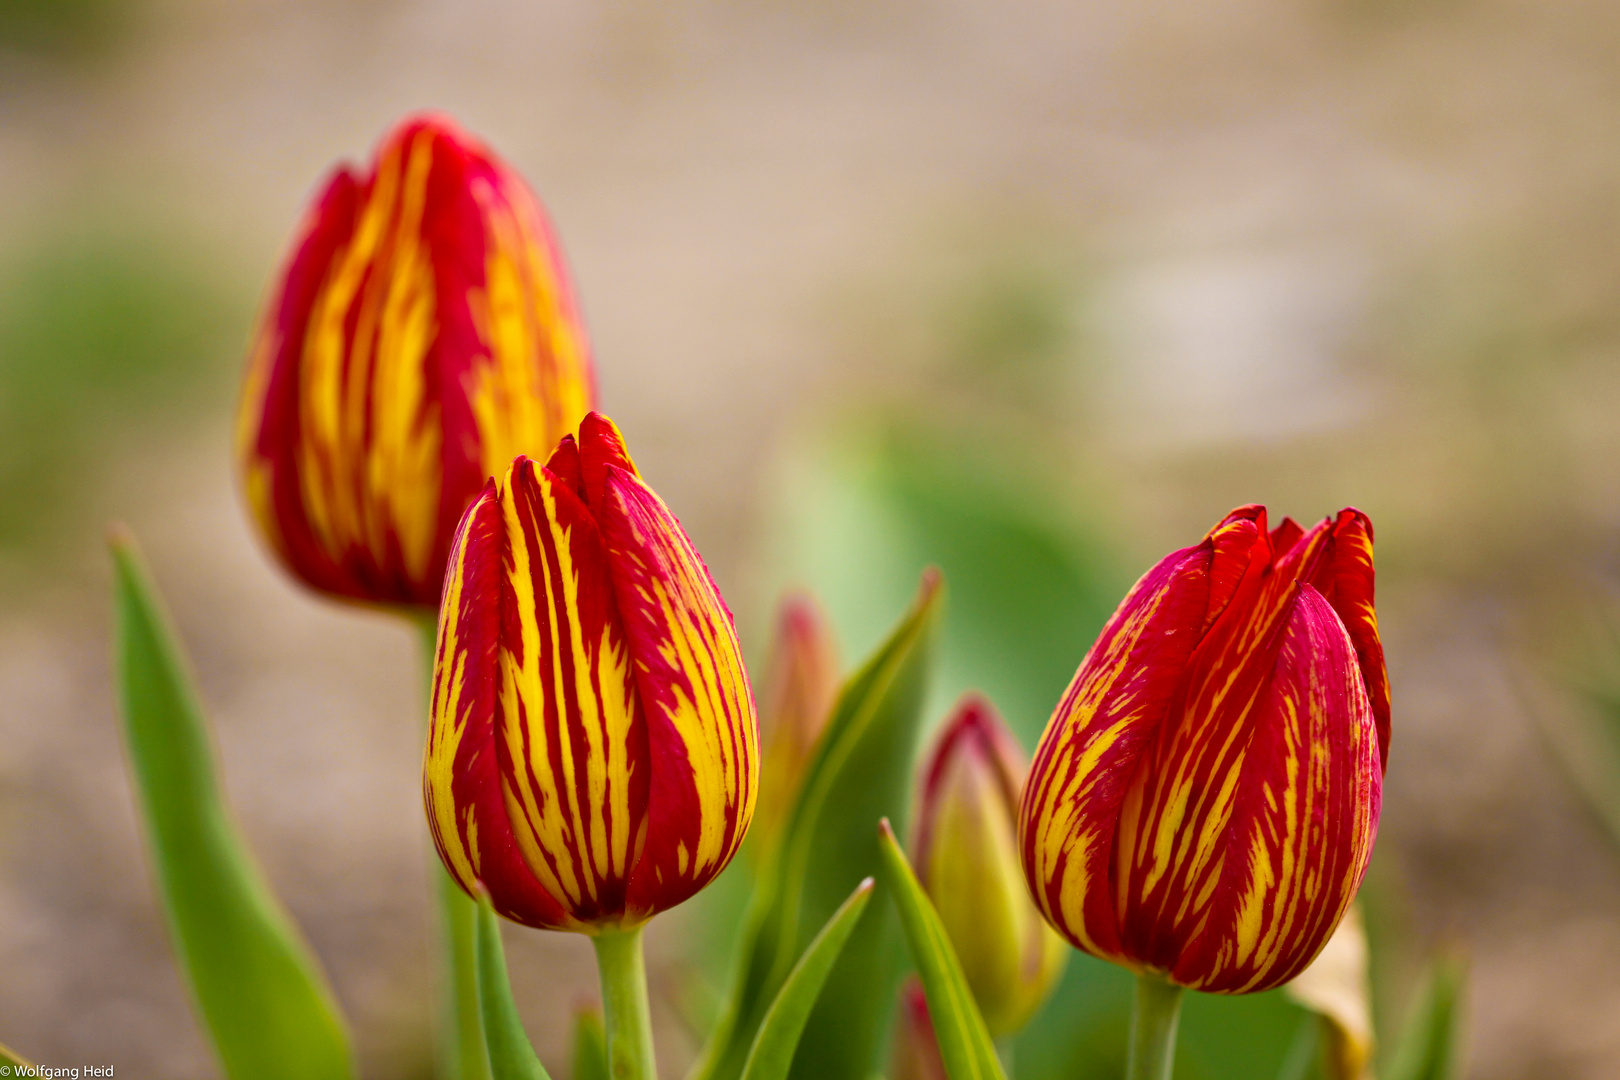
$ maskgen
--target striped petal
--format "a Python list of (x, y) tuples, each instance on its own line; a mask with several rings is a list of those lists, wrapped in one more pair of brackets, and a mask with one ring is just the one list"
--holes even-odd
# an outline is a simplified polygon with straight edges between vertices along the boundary
[(752, 817), (757, 787), (757, 724), (752, 697), (731, 615), (701, 558), (672, 513), (637, 474), (611, 422), (593, 415), (581, 425), (582, 472), (607, 548), (614, 590), (632, 656), (635, 682), (645, 714), (651, 771), (646, 839), (630, 882), (629, 910), (651, 914), (690, 897), (724, 868), (738, 849)]
[[(1037, 749), (1021, 801), (1019, 840), (1024, 871), (1039, 909), (1075, 946), (1100, 957), (1123, 960), (1115, 911), (1109, 888), (1116, 821), (1132, 773), (1168, 712), (1212, 597), (1212, 542), (1166, 556), (1137, 583), (1102, 630), (1053, 715)], [(1253, 522), (1240, 522), (1229, 528), (1253, 536)]]
[(1303, 970), (1329, 937), (1360, 886), (1376, 833), (1382, 791), (1376, 728), (1351, 639), (1330, 604), (1312, 586), (1301, 585), (1290, 611), (1252, 737), (1243, 759), (1229, 824), (1215, 840), (1221, 868), (1206, 912), (1171, 971), (1175, 981), (1203, 990), (1235, 994), (1277, 987)]
[(495, 744), (503, 792), (519, 849), (538, 882), (582, 924), (613, 924), (625, 917), (627, 884), (646, 829), (651, 765), (646, 726), (632, 675), (627, 638), (615, 604), (603, 537), (594, 518), (568, 484), (526, 458), (516, 460), (498, 494), (507, 543), (499, 657), (499, 738)]
[(239, 417), (238, 448), (248, 499), (273, 547), (294, 572), (322, 591), (373, 602), (430, 606), (438, 599), (451, 537), (464, 508), (485, 482), (520, 453), (543, 454), (590, 408), (595, 393), (588, 352), (568, 278), (545, 215), (522, 181), (486, 149), (441, 117), (424, 117), (402, 124), (383, 142), (369, 176), (338, 172), (317, 204), (261, 325)]
[(1320, 570), (1309, 579), (1334, 608), (1353, 642), (1378, 733), (1381, 767), (1387, 765), (1391, 718), (1390, 688), (1374, 603), (1373, 528), (1367, 516), (1354, 508), (1345, 508), (1333, 522), (1334, 543), (1330, 557), (1324, 559)]
[(443, 864), (469, 894), (483, 881), (499, 913), (528, 925), (562, 927), (570, 922), (565, 909), (535, 880), (512, 832), (498, 767), (496, 749), (499, 708), (499, 642), (503, 611), (498, 601), (505, 572), (506, 538), (498, 495), (493, 480), (469, 509), (456, 536), (448, 569), (437, 645), (428, 736), (424, 757), (424, 795), (430, 830)]

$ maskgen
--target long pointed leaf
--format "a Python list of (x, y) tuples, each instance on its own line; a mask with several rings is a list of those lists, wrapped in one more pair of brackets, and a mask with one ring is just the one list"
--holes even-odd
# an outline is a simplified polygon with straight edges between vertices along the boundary
[(1466, 981), (1466, 964), (1459, 956), (1438, 957), (1430, 966), (1418, 999), (1400, 1035), (1390, 1066), (1385, 1074), (1386, 1080), (1450, 1080), (1458, 1074), (1462, 1047), (1463, 993)]
[(348, 1035), (329, 986), (294, 925), (257, 868), (227, 808), (216, 778), (211, 732), (199, 706), (183, 656), (130, 534), (118, 533), (111, 542), (115, 572), (118, 678), (130, 757), (156, 874), (176, 951), (227, 1075), (234, 1080), (279, 1080), (292, 1076), (314, 1080), (347, 1080), (354, 1075)]
[[(910, 775), (944, 591), (936, 572), (927, 573), (913, 606), (887, 640), (845, 686), (803, 778), (774, 849), (758, 877), (738, 953), (738, 967), (721, 1018), (692, 1074), (695, 1080), (738, 1080), (763, 1017), (811, 938), (862, 878), (876, 874), (880, 858), (870, 823), (883, 816), (899, 817), (907, 811)], [(866, 1080), (870, 1077), (901, 972), (901, 955), (891, 918), (882, 905), (869, 907), (859, 921), (807, 1023), (791, 1073), (795, 1080)]]
[(874, 881), (867, 877), (828, 921), (800, 958), (762, 1021), (743, 1070), (742, 1080), (783, 1080), (789, 1073), (803, 1030), (837, 959), (847, 943), (871, 897)]
[(512, 999), (498, 920), (486, 896), (480, 898), (477, 914), (478, 997), (491, 1072), (495, 1080), (551, 1080), (535, 1054), (524, 1030)]
[(603, 1014), (599, 1008), (591, 1007), (576, 1011), (572, 1056), (572, 1080), (611, 1080)]
[(0, 1044), (0, 1065), (5, 1065), (14, 1067), (31, 1065), (30, 1063), (16, 1054), (3, 1044)]
[(899, 846), (888, 820), (880, 822), (883, 880), (899, 911), (901, 925), (925, 992), (938, 1046), (951, 1080), (1005, 1080), (992, 1041), (942, 923)]

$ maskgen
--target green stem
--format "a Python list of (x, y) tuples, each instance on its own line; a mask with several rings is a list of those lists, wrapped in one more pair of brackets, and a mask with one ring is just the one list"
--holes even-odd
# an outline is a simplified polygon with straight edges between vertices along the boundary
[(1152, 972), (1145, 972), (1138, 976), (1131, 1022), (1127, 1080), (1171, 1080), (1177, 1027), (1183, 989)]
[[(433, 871), (440, 915), (444, 968), (438, 1055), (439, 1080), (490, 1080), (491, 1075), (478, 1001), (476, 946), (476, 905), (458, 886), (435, 857)], [(428, 703), (430, 708), (436, 640), (436, 621), (432, 615), (414, 619), (422, 641)]]
[(604, 1007), (610, 1068), (612, 1080), (656, 1080), (645, 966), (642, 947), (642, 927), (627, 930), (603, 931), (592, 938), (597, 956)]

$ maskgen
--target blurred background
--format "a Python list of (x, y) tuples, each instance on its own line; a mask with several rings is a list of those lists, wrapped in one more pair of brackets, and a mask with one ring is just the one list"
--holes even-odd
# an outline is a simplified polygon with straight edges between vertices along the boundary
[[(952, 591), (935, 718), (964, 687), (985, 689), (1029, 748), (1103, 619), (1139, 572), (1246, 501), (1310, 521), (1354, 503), (1377, 523), (1380, 618), (1394, 686), (1394, 737), (1380, 844), (1367, 888), (1381, 1029), (1400, 1017), (1424, 956), (1458, 948), (1470, 961), (1467, 1076), (1484, 1080), (1614, 1077), (1620, 1066), (1620, 782), (1620, 600), (1620, 7), (1595, 0), (1154, 0), (1128, 5), (1021, 0), (673, 0), (665, 3), (408, 0), (0, 0), (0, 1037), (43, 1064), (114, 1064), (120, 1077), (210, 1078), (216, 1070), (175, 971), (137, 828), (109, 683), (107, 521), (127, 520), (142, 539), (195, 661), (242, 826), (334, 979), (369, 1078), (428, 1076), (431, 966), (413, 640), (402, 623), (312, 598), (277, 571), (250, 533), (232, 483), (231, 413), (253, 317), (308, 195), (335, 160), (360, 158), (404, 111), (441, 107), (512, 160), (549, 204), (578, 277), (607, 409), (708, 560), (757, 659), (782, 588), (809, 585), (833, 613), (851, 666), (880, 638), (929, 561), (943, 566)], [(701, 905), (655, 924), (655, 1011), (670, 1076), (696, 1052), (692, 1023), (725, 951)], [(562, 1075), (569, 1008), (595, 992), (586, 942), (516, 929), (507, 939), (518, 1000), (542, 1057)], [(1190, 1078), (1274, 1076), (1298, 1015), (1274, 996), (1190, 1005), (1183, 1043), (1243, 1042), (1230, 1055), (1185, 1063)], [(1080, 957), (1044, 1016), (1049, 1059), (1019, 1059), (1021, 1077), (1121, 1055), (1109, 1031), (1125, 1008), (1118, 973)]]

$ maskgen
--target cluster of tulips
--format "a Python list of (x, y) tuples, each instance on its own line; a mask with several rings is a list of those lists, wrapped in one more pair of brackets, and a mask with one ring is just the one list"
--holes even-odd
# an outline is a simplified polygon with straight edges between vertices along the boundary
[[(748, 842), (756, 883), (731, 992), (693, 1074), (700, 1080), (818, 1075), (800, 1060), (815, 1013), (838, 1006), (828, 978), (843, 964), (857, 981), (894, 909), (916, 977), (874, 990), (894, 1008), (886, 1070), (894, 1079), (1003, 1077), (996, 1040), (1020, 1029), (1044, 1002), (1072, 947), (1128, 968), (1139, 979), (1127, 1069), (1132, 1079), (1169, 1077), (1182, 988), (1232, 995), (1272, 989), (1298, 976), (1324, 948), (1355, 897), (1374, 845), (1389, 738), (1389, 692), (1375, 616), (1371, 523), (1351, 508), (1308, 529), (1246, 505), (1145, 573), (1086, 652), (1030, 760), (984, 698), (959, 702), (922, 757), (906, 853), (878, 815), (851, 824), (870, 862), (833, 881), (817, 860), (876, 781), (861, 775), (881, 753), (911, 765), (914, 725), (892, 717), (921, 710), (920, 646), (938, 617), (942, 583), (931, 573), (892, 637), (841, 688), (823, 620), (807, 597), (784, 603), (762, 695), (766, 743), (731, 612), (681, 523), (637, 470), (622, 433), (597, 407), (591, 354), (558, 245), (540, 204), (510, 167), (443, 117), (410, 118), (386, 136), (366, 174), (337, 170), (309, 210), (261, 323), (249, 365), (236, 439), (243, 488), (259, 530), (289, 572), (322, 593), (403, 613), (422, 627), (432, 670), (422, 778), (427, 826), (445, 871), (440, 890), (447, 947), (441, 1076), (463, 1080), (543, 1076), (511, 1004), (496, 919), (590, 936), (599, 961), (606, 1034), (598, 1065), (618, 1080), (654, 1080), (655, 1062), (640, 934), (647, 922), (709, 886)], [(165, 766), (164, 712), (196, 710), (130, 540), (118, 539), (123, 684), (136, 772), (177, 946), (229, 1076), (352, 1076), (352, 1056), (323, 982), (285, 918), (250, 869), (208, 870), (238, 857), (231, 829), (187, 825), (213, 810), (205, 741), (178, 772)], [(847, 1076), (881, 1073), (881, 1017), (815, 1027), (817, 1044), (848, 1042)], [(273, 980), (307, 984), (308, 1009), (288, 990), (245, 1022), (239, 1006)], [(195, 806), (172, 801), (201, 783)]]

